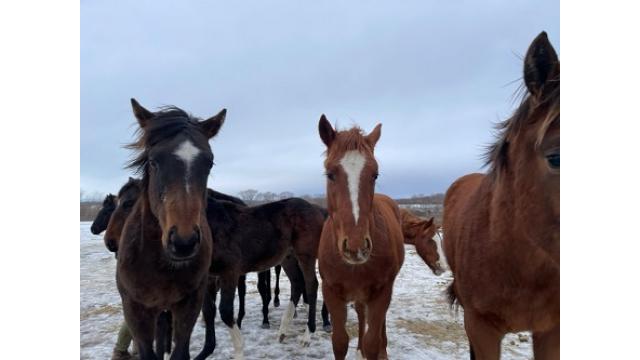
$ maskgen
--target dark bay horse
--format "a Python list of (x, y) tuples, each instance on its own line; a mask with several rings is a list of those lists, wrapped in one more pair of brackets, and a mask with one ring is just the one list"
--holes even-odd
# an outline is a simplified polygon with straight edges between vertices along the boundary
[(137, 140), (129, 146), (137, 152), (137, 156), (129, 165), (142, 173), (140, 196), (125, 223), (118, 249), (116, 281), (122, 300), (125, 319), (137, 346), (141, 360), (158, 359), (152, 350), (158, 315), (165, 310), (171, 311), (173, 318), (173, 334), (175, 346), (170, 359), (188, 359), (190, 337), (202, 305), (206, 290), (213, 249), (211, 233), (206, 217), (207, 180), (213, 163), (213, 155), (208, 140), (216, 135), (224, 122), (226, 109), (207, 120), (202, 121), (175, 107), (168, 107), (156, 112), (150, 112), (132, 99), (133, 112), (140, 126)]
[(560, 62), (544, 31), (531, 43), (524, 60), (524, 81), (528, 91), (521, 104), (512, 117), (501, 124), (497, 141), (488, 151), (487, 158), (490, 169), (487, 174), (469, 174), (455, 181), (447, 191), (444, 204), (444, 251), (455, 278), (448, 292), (452, 305), (456, 299), (464, 309), (464, 321), (472, 359), (499, 359), (502, 339), (505, 333), (529, 330), (533, 332), (533, 351), (536, 359), (559, 359), (560, 341), (560, 85)]
[(332, 345), (335, 358), (341, 360), (347, 355), (349, 338), (345, 328), (348, 302), (355, 302), (359, 325), (358, 350), (368, 359), (387, 358), (386, 314), (391, 300), (394, 281), (404, 260), (404, 247), (399, 208), (395, 202), (385, 195), (374, 194), (375, 183), (378, 175), (378, 166), (374, 154), (374, 148), (381, 135), (381, 124), (377, 125), (371, 133), (366, 135), (358, 128), (336, 132), (323, 114), (319, 123), (320, 136), (327, 148), (325, 166), (327, 181), (327, 199), (329, 216), (324, 224), (318, 252), (323, 295), (333, 323)]
[[(211, 265), (211, 274), (217, 277), (221, 295), (219, 308), (222, 321), (227, 325), (233, 342), (235, 354), (234, 359), (244, 359), (243, 349), (244, 345), (242, 335), (233, 317), (233, 303), (238, 277), (249, 272), (262, 271), (281, 263), (288, 277), (294, 278), (298, 266), (302, 273), (305, 288), (301, 289), (296, 285), (299, 281), (292, 281), (292, 290), (289, 307), (284, 313), (282, 323), (288, 323), (295, 307), (294, 299), (300, 299), (300, 293), (306, 291), (309, 303), (307, 328), (302, 340), (305, 345), (309, 343), (311, 334), (315, 332), (315, 315), (318, 283), (315, 272), (318, 244), (324, 218), (322, 211), (313, 205), (299, 198), (292, 198), (252, 207), (245, 207), (229, 202), (208, 198), (207, 217), (213, 233), (215, 251)], [(216, 291), (210, 287), (208, 298), (204, 303), (213, 303)], [(214, 350), (206, 347), (197, 358), (204, 358)], [(214, 323), (207, 323), (207, 332), (212, 334)], [(284, 261), (289, 254), (296, 261)], [(281, 325), (280, 340), (284, 338)], [(207, 310), (215, 313), (215, 307)]]
[(434, 238), (437, 232), (437, 227), (432, 216), (429, 220), (422, 219), (405, 209), (400, 209), (402, 224), (402, 228), (405, 244), (410, 244), (415, 246), (418, 254), (435, 275), (440, 275), (444, 272), (440, 260), (440, 256), (438, 252), (438, 245)]
[(106, 229), (112, 212), (113, 212), (116, 206), (116, 196), (112, 194), (108, 194), (103, 201), (102, 206), (95, 218), (90, 228), (91, 234), (97, 235)]

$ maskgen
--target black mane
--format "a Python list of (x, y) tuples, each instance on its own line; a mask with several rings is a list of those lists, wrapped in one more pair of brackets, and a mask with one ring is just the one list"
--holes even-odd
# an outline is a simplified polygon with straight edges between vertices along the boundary
[(490, 166), (489, 173), (494, 173), (507, 165), (507, 159), (509, 144), (509, 140), (519, 132), (522, 127), (531, 116), (531, 112), (539, 108), (545, 108), (549, 113), (560, 107), (560, 85), (553, 88), (545, 97), (538, 101), (534, 101), (532, 97), (526, 90), (524, 86), (518, 89), (516, 93), (521, 92), (523, 93), (521, 100), (520, 105), (511, 117), (495, 125), (496, 133), (496, 141), (487, 147), (483, 156), (484, 162), (483, 167)]
[(144, 176), (148, 158), (148, 149), (158, 143), (165, 140), (173, 137), (182, 132), (195, 133), (200, 131), (198, 124), (202, 119), (193, 116), (180, 108), (173, 106), (165, 106), (155, 113), (152, 119), (145, 128), (138, 128), (135, 141), (125, 146), (126, 148), (134, 150), (137, 154), (132, 160), (127, 163), (126, 168), (132, 169), (137, 173), (142, 173)]

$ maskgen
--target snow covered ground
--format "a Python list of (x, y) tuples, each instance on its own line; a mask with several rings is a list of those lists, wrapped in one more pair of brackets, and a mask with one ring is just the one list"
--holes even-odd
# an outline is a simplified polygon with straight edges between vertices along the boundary
[[(387, 316), (388, 352), (391, 359), (469, 359), (468, 346), (463, 327), (461, 309), (458, 315), (450, 311), (445, 299), (444, 292), (451, 279), (450, 271), (438, 277), (431, 272), (417, 255), (412, 246), (406, 246), (405, 262), (395, 283), (394, 294)], [(90, 222), (80, 222), (81, 283), (80, 348), (81, 359), (109, 359), (120, 324), (123, 319), (120, 300), (115, 283), (115, 260), (112, 253), (107, 251), (100, 236), (92, 235), (89, 230)], [(304, 307), (298, 306), (298, 317), (294, 320), (284, 344), (277, 341), (277, 333), (282, 314), (288, 303), (289, 283), (283, 271), (280, 282), (281, 292), (281, 305), (277, 309), (270, 305), (270, 315), (271, 329), (261, 329), (261, 300), (256, 288), (257, 274), (248, 274), (247, 279), (246, 312), (241, 331), (245, 339), (245, 359), (333, 359), (330, 334), (322, 331), (320, 316), (320, 300), (318, 304), (318, 329), (309, 347), (303, 348), (298, 344), (305, 330)], [(503, 341), (503, 359), (532, 359), (532, 347), (530, 335), (522, 343), (516, 334), (509, 334)], [(217, 347), (210, 359), (232, 359), (233, 349), (229, 334), (218, 316), (216, 320)], [(355, 310), (350, 309), (347, 326), (351, 338), (348, 359), (355, 359), (355, 349), (357, 341), (357, 320)], [(200, 319), (194, 329), (191, 344), (191, 353), (194, 357), (202, 347), (204, 339), (204, 325)]]

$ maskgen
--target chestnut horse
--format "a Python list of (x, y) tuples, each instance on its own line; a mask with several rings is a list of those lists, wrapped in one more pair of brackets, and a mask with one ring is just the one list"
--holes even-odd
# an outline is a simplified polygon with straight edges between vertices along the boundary
[(533, 332), (533, 351), (536, 359), (559, 359), (560, 341), (560, 123), (560, 62), (544, 31), (531, 44), (524, 60), (524, 81), (528, 90), (521, 104), (512, 117), (501, 124), (497, 142), (488, 151), (487, 158), (490, 169), (487, 174), (469, 174), (455, 181), (447, 191), (444, 204), (444, 247), (448, 263), (454, 275), (454, 281), (449, 290), (451, 304), (456, 300), (464, 309), (464, 321), (472, 359), (499, 359), (502, 339), (505, 333), (529, 330)]
[(204, 122), (175, 107), (169, 107), (157, 112), (150, 112), (132, 99), (133, 112), (140, 126), (138, 138), (130, 147), (139, 153), (129, 166), (142, 172), (140, 195), (125, 223), (118, 250), (116, 281), (122, 300), (125, 319), (137, 346), (141, 360), (158, 359), (152, 350), (158, 315), (165, 310), (171, 311), (173, 318), (173, 334), (175, 346), (170, 359), (189, 359), (189, 344), (192, 331), (203, 303), (213, 250), (211, 233), (206, 217), (207, 180), (213, 163), (213, 155), (208, 140), (216, 135), (224, 122), (226, 109)]
[(374, 154), (374, 148), (381, 134), (380, 123), (369, 135), (364, 135), (361, 129), (355, 127), (349, 130), (336, 132), (323, 114), (319, 123), (319, 134), (327, 148), (325, 166), (327, 181), (327, 200), (329, 216), (323, 226), (318, 255), (323, 295), (333, 323), (332, 345), (335, 359), (344, 359), (347, 353), (349, 338), (345, 328), (348, 302), (355, 302), (359, 325), (358, 350), (368, 359), (387, 358), (386, 314), (391, 300), (394, 281), (404, 260), (404, 248), (399, 207), (395, 202), (386, 196), (374, 193), (375, 184), (378, 174), (378, 167)]
[(404, 239), (404, 243), (414, 245), (418, 254), (435, 275), (439, 276), (444, 272), (440, 260), (438, 249), (438, 245), (434, 238), (437, 232), (437, 227), (432, 216), (429, 220), (422, 219), (405, 209), (400, 209), (402, 224), (402, 228)]

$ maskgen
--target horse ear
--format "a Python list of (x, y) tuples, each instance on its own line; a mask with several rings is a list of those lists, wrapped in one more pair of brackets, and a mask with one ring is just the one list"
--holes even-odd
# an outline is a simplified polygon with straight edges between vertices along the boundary
[(319, 133), (322, 140), (325, 145), (329, 148), (335, 139), (336, 133), (332, 126), (324, 114), (322, 114), (319, 123)]
[(381, 128), (382, 124), (380, 123), (376, 125), (376, 126), (366, 137), (367, 142), (369, 143), (372, 148), (375, 147), (375, 146), (379, 139), (381, 135)]
[(133, 110), (133, 112), (141, 127), (144, 128), (147, 124), (149, 119), (150, 119), (154, 116), (153, 113), (146, 109), (142, 106), (133, 98), (131, 98), (131, 103)]
[(534, 39), (529, 48), (525, 57), (524, 64), (524, 81), (530, 93), (535, 96), (541, 95), (543, 87), (549, 80), (551, 80), (559, 69), (559, 59), (553, 47), (549, 42), (547, 34), (543, 31)]
[(128, 180), (128, 182), (130, 182), (134, 181), (134, 178), (133, 177), (129, 177)]
[(426, 224), (425, 222), (427, 228), (431, 228), (434, 224), (434, 217), (431, 217), (430, 219), (426, 221)]
[(219, 113), (208, 119), (200, 123), (206, 135), (209, 139), (213, 137), (217, 134), (224, 123), (226, 116), (227, 109), (222, 109)]

